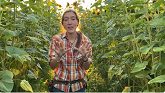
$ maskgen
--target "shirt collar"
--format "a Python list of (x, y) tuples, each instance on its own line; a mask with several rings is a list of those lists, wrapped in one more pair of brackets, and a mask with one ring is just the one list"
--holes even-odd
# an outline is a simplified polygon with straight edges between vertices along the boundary
[[(82, 39), (83, 42), (85, 40), (84, 36), (85, 37), (83, 33), (79, 31), (77, 31), (80, 35), (81, 33)], [(65, 31), (62, 35), (62, 39), (67, 38), (66, 33)]]

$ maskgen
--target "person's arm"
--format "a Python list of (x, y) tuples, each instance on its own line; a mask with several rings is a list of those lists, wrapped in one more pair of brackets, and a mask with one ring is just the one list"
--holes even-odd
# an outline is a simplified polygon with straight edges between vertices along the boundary
[(88, 70), (90, 66), (91, 62), (90, 62), (88, 57), (84, 56), (83, 58), (82, 56), (83, 68), (86, 70)]
[(88, 70), (90, 66), (92, 63), (92, 44), (90, 40), (89, 41), (89, 50), (90, 50), (86, 55), (82, 55), (83, 68), (86, 70)]
[(50, 63), (49, 64), (52, 70), (54, 70), (59, 64), (61, 60), (60, 59), (62, 58), (56, 55), (54, 59), (50, 60)]
[(64, 53), (67, 53), (69, 50), (70, 52), (70, 49), (66, 49), (66, 51), (64, 45), (62, 41), (56, 41), (56, 38), (55, 40), (56, 37), (53, 37), (51, 43), (49, 53), (49, 61), (50, 59), (49, 64), (52, 70), (53, 69), (54, 70), (58, 65), (60, 63), (61, 59), (62, 56), (66, 54)]

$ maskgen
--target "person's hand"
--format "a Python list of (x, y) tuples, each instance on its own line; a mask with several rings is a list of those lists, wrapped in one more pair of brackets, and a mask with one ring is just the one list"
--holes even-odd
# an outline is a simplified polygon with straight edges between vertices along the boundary
[(90, 45), (86, 40), (80, 48), (78, 48), (74, 47), (74, 49), (78, 51), (83, 57), (87, 55), (86, 54), (90, 52), (91, 50), (90, 49)]
[(69, 49), (65, 50), (64, 44), (60, 42), (54, 41), (54, 45), (53, 43), (54, 47), (54, 50), (59, 57), (61, 57), (71, 49)]

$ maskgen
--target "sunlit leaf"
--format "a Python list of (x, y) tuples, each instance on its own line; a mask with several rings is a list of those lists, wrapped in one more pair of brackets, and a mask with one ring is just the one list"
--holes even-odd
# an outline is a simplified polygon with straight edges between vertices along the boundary
[(95, 7), (99, 5), (101, 5), (102, 0), (99, 0), (93, 4), (90, 8)]
[(112, 18), (114, 19), (109, 20), (107, 24), (107, 28), (108, 28), (112, 25), (116, 18)]
[(126, 79), (128, 76), (128, 74), (123, 74), (121, 77), (121, 79)]
[(143, 23), (144, 19), (140, 20), (138, 20), (133, 23), (132, 26), (133, 26)]
[(160, 52), (165, 50), (165, 45), (162, 46), (156, 47), (153, 48), (154, 53), (155, 52)]
[(115, 65), (110, 65), (109, 67), (109, 71), (111, 71)]
[(36, 17), (36, 15), (32, 14), (28, 14), (26, 18), (25, 16), (25, 18), (32, 21), (33, 22), (38, 22), (39, 21)]
[(147, 54), (151, 48), (156, 44), (154, 43), (152, 43), (141, 47), (140, 50), (141, 53), (143, 54)]
[(165, 25), (165, 18), (157, 18), (153, 19), (150, 23), (149, 21), (148, 25), (155, 26), (160, 26)]
[(21, 72), (17, 69), (11, 69), (10, 71), (14, 73), (14, 75), (17, 75)]
[(39, 67), (42, 71), (42, 68), (40, 64), (38, 62), (37, 67)]
[(128, 5), (129, 7), (133, 5), (140, 4), (143, 2), (138, 0), (134, 0), (132, 1), (128, 1)]
[(125, 57), (133, 54), (135, 52), (133, 50), (129, 52), (124, 54), (123, 56)]
[(4, 92), (11, 92), (13, 88), (14, 84), (13, 79), (12, 81), (13, 77), (13, 73), (7, 70), (3, 70), (5, 71), (0, 71), (0, 90)]
[(109, 4), (107, 5), (113, 4), (114, 0), (105, 0), (105, 4)]
[(158, 2), (154, 3), (154, 9), (155, 9), (159, 6), (161, 6), (159, 5), (165, 1), (163, 0), (158, 0), (156, 1)]
[(142, 62), (144, 63), (136, 62), (136, 63), (132, 71), (130, 72), (133, 73), (138, 72), (144, 69), (145, 69), (148, 64), (148, 62), (146, 61)]
[(148, 84), (157, 83), (161, 83), (165, 82), (165, 75), (162, 75), (158, 76), (148, 82)]
[(23, 90), (28, 91), (33, 92), (32, 88), (28, 81), (24, 80), (21, 80), (20, 87), (21, 85), (22, 89), (25, 89)]
[(125, 87), (123, 91), (121, 92), (123, 93), (127, 92), (127, 93), (131, 91), (131, 88), (129, 87)]

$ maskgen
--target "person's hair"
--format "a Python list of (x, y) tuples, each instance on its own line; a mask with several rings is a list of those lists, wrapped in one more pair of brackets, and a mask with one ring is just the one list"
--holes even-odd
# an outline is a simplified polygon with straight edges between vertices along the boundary
[(79, 24), (79, 19), (77, 14), (75, 10), (71, 9), (68, 9), (63, 13), (62, 18), (62, 24), (63, 26), (64, 16), (65, 14), (69, 12), (73, 12), (75, 14), (76, 18), (76, 19), (78, 22)]

